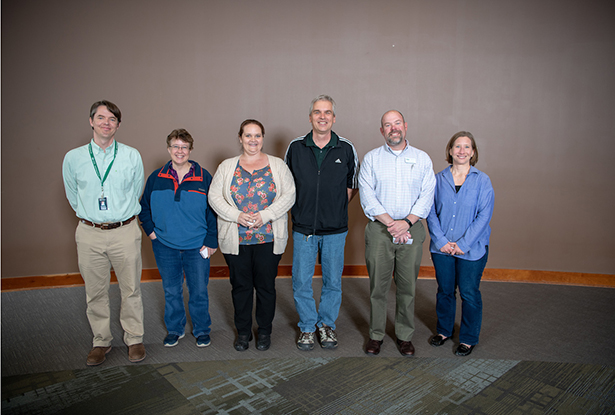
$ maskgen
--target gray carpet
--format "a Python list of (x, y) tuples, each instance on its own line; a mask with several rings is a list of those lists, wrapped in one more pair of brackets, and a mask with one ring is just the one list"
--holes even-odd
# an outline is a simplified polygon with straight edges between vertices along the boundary
[(355, 414), (482, 414), (486, 415), (541, 414), (613, 414), (615, 410), (615, 368), (582, 364), (451, 358), (401, 358), (328, 357), (324, 358), (279, 358), (152, 364), (93, 368), (2, 378), (2, 414), (86, 414), (90, 415), (127, 414), (165, 415), (172, 414)]
[[(482, 282), (481, 287), (484, 305), (483, 325), (479, 344), (470, 357), (476, 359), (490, 359), (577, 363), (615, 366), (615, 289), (605, 288), (493, 282)], [(337, 330), (340, 346), (335, 350), (324, 350), (317, 347), (309, 353), (296, 350), (297, 317), (293, 302), (290, 278), (279, 278), (277, 282), (278, 300), (271, 349), (264, 352), (256, 351), (253, 342), (246, 352), (236, 352), (232, 346), (235, 336), (232, 319), (233, 314), (229, 280), (212, 280), (209, 285), (210, 309), (212, 320), (212, 345), (202, 349), (195, 347), (195, 339), (189, 334), (174, 348), (163, 348), (162, 340), (166, 334), (162, 318), (164, 302), (161, 282), (142, 283), (146, 314), (145, 323), (146, 364), (243, 359), (364, 357), (363, 348), (368, 336), (369, 306), (369, 286), (366, 278), (343, 278), (343, 300)], [(91, 336), (85, 313), (85, 295), (83, 287), (64, 288), (2, 293), (2, 377), (8, 376), (85, 368), (85, 358), (91, 346)], [(440, 348), (429, 347), (428, 340), (436, 329), (435, 302), (436, 282), (432, 280), (419, 280), (417, 285), (416, 330), (413, 341), (417, 350), (416, 356), (423, 358), (452, 358), (455, 345), (450, 342)], [(114, 284), (111, 289), (114, 347), (103, 367), (129, 365), (118, 319), (119, 307), (119, 288)], [(380, 357), (399, 357), (395, 342), (392, 319), (394, 312), (394, 283), (389, 298), (389, 319), (387, 333)], [(321, 280), (315, 279), (314, 288), (319, 293)]]
[[(415, 343), (418, 357), (402, 358), (395, 347), (393, 330), (394, 288), (390, 294), (388, 334), (379, 357), (368, 357), (362, 352), (367, 336), (369, 314), (367, 278), (347, 278), (343, 280), (343, 302), (337, 329), (340, 345), (338, 349), (303, 352), (296, 350), (297, 321), (290, 279), (278, 279), (278, 303), (271, 349), (262, 353), (252, 348), (242, 353), (232, 348), (234, 337), (229, 280), (215, 280), (210, 283), (210, 306), (213, 323), (211, 346), (199, 350), (189, 334), (174, 348), (163, 348), (163, 294), (160, 282), (142, 283), (146, 313), (146, 337), (147, 359), (139, 364), (129, 364), (117, 316), (119, 308), (118, 286), (112, 286), (114, 348), (103, 365), (89, 369), (83, 363), (92, 343), (85, 314), (84, 288), (80, 287), (2, 293), (2, 413), (11, 414), (271, 414), (544, 414), (615, 414), (615, 289), (486, 282), (482, 284), (484, 307), (483, 329), (480, 344), (468, 359), (453, 356), (454, 343), (435, 349), (427, 343), (435, 327), (435, 280), (419, 280), (417, 294)], [(320, 291), (320, 280), (315, 280), (315, 290)]]

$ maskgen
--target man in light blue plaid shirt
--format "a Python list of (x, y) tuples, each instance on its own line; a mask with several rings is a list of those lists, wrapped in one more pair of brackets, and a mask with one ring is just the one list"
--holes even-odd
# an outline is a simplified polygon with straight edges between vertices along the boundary
[(395, 331), (400, 352), (404, 356), (413, 356), (415, 351), (411, 341), (414, 331), (414, 308), (415, 286), (419, 271), (426, 232), (421, 220), (428, 216), (434, 199), (435, 177), (431, 159), (426, 153), (409, 145), (406, 139), (407, 124), (399, 111), (391, 110), (382, 115), (380, 131), (385, 140), (385, 144), (367, 153), (362, 163), (359, 175), (359, 189), (362, 208), (370, 220), (365, 230), (366, 250), (365, 255), (370, 281), (370, 337), (365, 350), (367, 354), (378, 355), (385, 334), (387, 305), (386, 301), (393, 275), (396, 285), (396, 304)]

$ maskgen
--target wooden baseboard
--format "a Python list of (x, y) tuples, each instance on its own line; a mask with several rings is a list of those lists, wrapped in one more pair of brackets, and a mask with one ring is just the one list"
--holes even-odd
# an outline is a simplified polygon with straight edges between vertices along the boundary
[[(607, 287), (615, 287), (615, 274), (600, 274), (530, 270), (496, 269), (489, 268), (484, 270), (483, 281), (495, 281), (573, 285)], [(1, 278), (1, 291), (4, 292), (35, 289), (80, 286), (84, 284), (80, 273), (69, 274), (25, 277), (11, 277)], [(366, 265), (345, 265), (343, 273), (344, 277), (367, 277)], [(228, 266), (211, 266), (210, 273), (210, 279), (228, 278)], [(144, 269), (142, 275), (142, 282), (159, 281), (161, 277), (157, 269)], [(434, 266), (422, 266), (418, 278), (435, 279)], [(278, 277), (290, 277), (292, 273), (292, 265), (281, 265), (278, 269)], [(321, 275), (320, 265), (316, 265), (315, 275)], [(115, 275), (112, 271), (111, 282), (117, 283)]]

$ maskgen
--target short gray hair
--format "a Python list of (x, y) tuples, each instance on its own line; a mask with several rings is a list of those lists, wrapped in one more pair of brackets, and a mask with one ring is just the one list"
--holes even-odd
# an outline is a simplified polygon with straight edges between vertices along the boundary
[(327, 101), (331, 103), (332, 105), (333, 116), (337, 115), (336, 114), (336, 104), (332, 97), (331, 97), (327, 95), (319, 95), (319, 96), (312, 100), (310, 107), (309, 114), (310, 115), (312, 114), (313, 108), (315, 103), (319, 101)]

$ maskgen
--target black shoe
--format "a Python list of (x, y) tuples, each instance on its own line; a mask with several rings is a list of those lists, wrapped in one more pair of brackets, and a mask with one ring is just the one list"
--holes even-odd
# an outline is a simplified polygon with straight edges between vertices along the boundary
[(443, 345), (446, 341), (450, 339), (450, 337), (443, 337), (443, 336), (439, 334), (435, 336), (430, 340), (430, 345), (434, 347), (438, 347)]
[(271, 336), (268, 334), (258, 334), (257, 342), (256, 345), (257, 349), (261, 351), (265, 351), (269, 349), (271, 344)]
[(239, 334), (234, 344), (234, 346), (235, 350), (240, 351), (244, 351), (248, 349), (249, 347), (249, 341), (251, 341), (253, 337), (252, 334), (247, 335), (243, 335)]
[(463, 345), (465, 344), (461, 344), (456, 348), (455, 353), (455, 355), (460, 356), (468, 356), (472, 352), (476, 345), (469, 346)]

